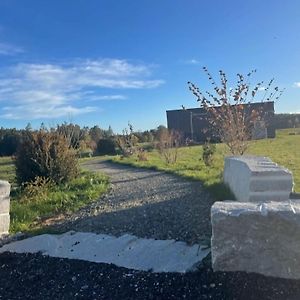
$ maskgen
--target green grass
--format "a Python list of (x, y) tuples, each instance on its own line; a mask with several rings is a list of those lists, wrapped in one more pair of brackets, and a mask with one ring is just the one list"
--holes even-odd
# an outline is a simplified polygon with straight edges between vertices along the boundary
[(9, 181), (13, 187), (11, 195), (11, 206), (10, 210), (11, 218), (10, 233), (21, 232), (34, 232), (43, 225), (42, 220), (56, 216), (62, 213), (67, 213), (74, 212), (97, 199), (109, 189), (109, 182), (108, 177), (102, 174), (82, 171), (79, 177), (66, 184), (55, 186), (36, 189), (36, 193), (32, 196), (28, 196), (16, 186), (15, 168), (12, 159), (8, 157), (0, 158), (0, 179)]
[[(222, 200), (232, 198), (229, 191), (222, 183), (222, 178), (224, 163), (224, 157), (230, 154), (224, 144), (218, 144), (216, 153), (214, 157), (214, 162), (212, 167), (206, 167), (202, 160), (202, 146), (183, 147), (179, 149), (179, 156), (178, 161), (174, 164), (167, 165), (157, 151), (147, 152), (148, 161), (138, 161), (137, 157), (133, 156), (128, 158), (123, 158), (117, 156), (110, 158), (115, 162), (135, 166), (167, 171), (188, 178), (201, 181), (204, 187), (218, 200)], [(288, 130), (279, 130), (275, 139), (268, 139), (251, 142), (250, 146), (246, 154), (266, 156), (270, 157), (273, 161), (287, 168), (293, 172), (295, 184), (295, 191), (300, 193), (300, 135), (291, 135), (288, 133), (294, 132), (293, 128)]]
[(16, 184), (16, 180), (15, 167), (13, 161), (11, 157), (0, 157), (0, 180), (4, 180), (8, 181), (13, 185), (15, 186)]

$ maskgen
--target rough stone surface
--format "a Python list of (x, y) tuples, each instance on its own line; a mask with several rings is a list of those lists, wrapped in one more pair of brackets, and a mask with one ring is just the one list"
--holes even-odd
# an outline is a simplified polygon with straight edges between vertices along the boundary
[(264, 275), (290, 279), (300, 279), (300, 200), (292, 200), (283, 202), (253, 203), (231, 202), (217, 202), (213, 205), (211, 210), (212, 230), (212, 241), (211, 245), (212, 255), (212, 264), (214, 271), (242, 271), (259, 273)]
[(229, 187), (238, 201), (245, 202), (255, 202), (278, 201), (288, 200), (293, 187), (293, 179), (290, 171), (276, 164), (266, 157), (244, 156), (237, 156), (233, 157), (225, 157), (224, 176), (224, 181)]
[(210, 251), (207, 247), (204, 248), (197, 244), (190, 246), (183, 242), (177, 242), (174, 240), (164, 240), (144, 239), (128, 234), (119, 237), (115, 237), (110, 235), (78, 232), (69, 232), (61, 235), (57, 235), (45, 234), (7, 244), (0, 248), (0, 254), (7, 251), (19, 253), (34, 253), (41, 252), (46, 255), (63, 258), (78, 259), (89, 261), (113, 264), (131, 269), (158, 272), (177, 272), (182, 273), (195, 270), (196, 266), (207, 256)]

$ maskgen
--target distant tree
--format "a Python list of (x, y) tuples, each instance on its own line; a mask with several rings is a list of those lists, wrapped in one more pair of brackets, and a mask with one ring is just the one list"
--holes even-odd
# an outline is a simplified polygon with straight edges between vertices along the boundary
[(71, 147), (75, 149), (79, 149), (82, 141), (84, 141), (86, 133), (85, 130), (82, 130), (79, 125), (70, 123), (69, 124), (65, 122), (65, 123), (62, 124), (57, 126), (56, 131), (60, 134), (64, 136), (69, 143)]
[(0, 156), (11, 156), (15, 154), (20, 143), (22, 139), (22, 131), (18, 130), (14, 129), (16, 128), (11, 129), (7, 129), (1, 128), (0, 131)]
[(249, 111), (246, 109), (248, 104), (255, 101), (259, 90), (264, 89), (263, 95), (259, 101), (270, 101), (279, 99), (282, 93), (277, 86), (272, 89), (273, 79), (263, 88), (263, 81), (258, 83), (252, 89), (250, 82), (251, 77), (256, 70), (251, 71), (245, 78), (242, 74), (237, 74), (238, 79), (235, 88), (229, 88), (226, 74), (222, 70), (219, 71), (220, 79), (220, 85), (215, 81), (205, 66), (203, 69), (208, 78), (212, 86), (212, 91), (201, 91), (195, 84), (188, 82), (189, 89), (196, 96), (198, 101), (206, 112), (209, 124), (217, 137), (229, 147), (230, 151), (233, 155), (242, 155), (248, 147), (248, 142), (251, 137), (254, 124), (260, 120), (261, 112), (253, 110)]
[(167, 128), (163, 125), (159, 125), (156, 130), (155, 134), (155, 138), (157, 141), (161, 141), (163, 137), (169, 134), (169, 132)]
[(114, 133), (111, 126), (109, 124), (109, 127), (107, 131), (106, 130), (106, 135), (107, 137), (111, 137), (115, 134)]
[(99, 128), (99, 127), (100, 126), (96, 125), (91, 128), (90, 127), (89, 134), (91, 138), (96, 144), (98, 143), (100, 139), (104, 138), (104, 133), (103, 129)]
[(25, 128), (26, 131), (32, 131), (32, 126), (30, 122), (28, 123), (27, 124)]

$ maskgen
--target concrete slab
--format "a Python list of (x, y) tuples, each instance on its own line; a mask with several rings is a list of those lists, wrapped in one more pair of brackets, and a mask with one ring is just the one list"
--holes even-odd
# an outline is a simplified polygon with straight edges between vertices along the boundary
[(178, 272), (183, 273), (194, 270), (199, 263), (207, 256), (210, 251), (207, 247), (198, 245), (188, 246), (186, 243), (173, 240), (166, 240), (144, 239), (128, 234), (118, 237), (103, 234), (99, 234), (84, 232), (69, 232), (59, 235), (55, 235), (45, 234), (7, 244), (0, 248), (0, 253), (7, 251), (21, 253), (32, 253), (41, 252), (45, 255), (56, 257), (85, 260), (94, 262), (114, 264), (118, 266), (139, 270), (158, 272)]

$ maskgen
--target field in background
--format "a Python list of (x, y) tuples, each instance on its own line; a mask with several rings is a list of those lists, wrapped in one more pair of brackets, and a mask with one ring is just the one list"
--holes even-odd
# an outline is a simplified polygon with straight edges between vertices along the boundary
[[(138, 161), (137, 157), (133, 156), (128, 158), (122, 158), (118, 156), (110, 158), (115, 162), (141, 167), (151, 168), (171, 172), (189, 178), (201, 181), (204, 187), (218, 200), (230, 199), (231, 196), (229, 191), (222, 183), (222, 178), (224, 163), (224, 156), (229, 154), (224, 144), (218, 144), (216, 153), (214, 159), (213, 166), (207, 167), (202, 160), (202, 146), (197, 146), (183, 147), (179, 149), (178, 161), (174, 164), (167, 165), (156, 150), (147, 153), (148, 161)], [(300, 192), (300, 130), (288, 129), (283, 130), (278, 130), (276, 138), (254, 141), (252, 141), (249, 149), (246, 154), (253, 155), (268, 156), (275, 162), (287, 168), (293, 172), (296, 192)]]

